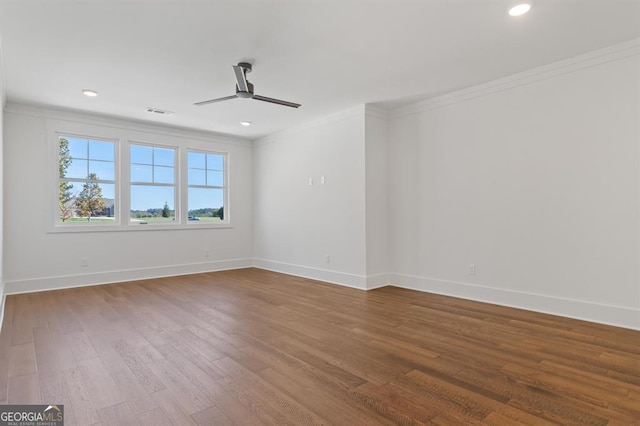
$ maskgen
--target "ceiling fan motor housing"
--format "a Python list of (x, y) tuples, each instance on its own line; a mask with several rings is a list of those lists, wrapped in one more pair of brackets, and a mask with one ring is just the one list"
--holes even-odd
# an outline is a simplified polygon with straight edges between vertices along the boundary
[(248, 91), (240, 91), (238, 87), (238, 85), (236, 85), (236, 95), (241, 98), (252, 98), (254, 95), (254, 85), (251, 83), (247, 81), (247, 83)]
[(252, 70), (252, 64), (245, 62), (239, 62), (237, 66), (243, 68), (245, 74), (251, 72)]

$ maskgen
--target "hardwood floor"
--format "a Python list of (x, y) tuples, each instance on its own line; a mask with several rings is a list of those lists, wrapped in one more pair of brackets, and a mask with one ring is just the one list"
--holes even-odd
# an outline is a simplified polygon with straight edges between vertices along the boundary
[(0, 341), (0, 403), (64, 403), (67, 425), (300, 424), (367, 425), (386, 424), (597, 424), (640, 424), (640, 332), (515, 309), (389, 287), (365, 292), (255, 269), (239, 270), (9, 296)]

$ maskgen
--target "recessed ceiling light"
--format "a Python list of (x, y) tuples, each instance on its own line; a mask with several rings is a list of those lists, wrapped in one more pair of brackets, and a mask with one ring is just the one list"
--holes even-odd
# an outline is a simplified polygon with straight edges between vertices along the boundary
[(95, 97), (99, 94), (96, 91), (88, 89), (83, 89), (82, 92), (85, 96), (91, 97)]
[(252, 124), (251, 121), (241, 121), (240, 123), (241, 125), (246, 127), (251, 125)]
[(527, 3), (524, 3), (516, 5), (509, 9), (509, 12), (508, 12), (510, 16), (518, 16), (522, 15), (526, 13), (530, 10), (531, 6), (531, 5)]

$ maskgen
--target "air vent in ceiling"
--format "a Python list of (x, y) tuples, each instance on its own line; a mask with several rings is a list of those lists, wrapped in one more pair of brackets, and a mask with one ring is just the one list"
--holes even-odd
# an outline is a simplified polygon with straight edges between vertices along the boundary
[(174, 114), (174, 112), (163, 110), (155, 108), (148, 107), (146, 110), (147, 112), (162, 115), (170, 115)]

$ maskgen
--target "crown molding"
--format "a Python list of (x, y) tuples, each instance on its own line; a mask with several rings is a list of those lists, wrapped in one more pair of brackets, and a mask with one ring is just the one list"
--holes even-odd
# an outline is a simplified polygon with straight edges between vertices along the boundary
[(391, 111), (371, 104), (365, 104), (365, 115), (369, 117), (373, 117), (382, 119), (387, 120), (391, 118)]
[(567, 59), (478, 85), (418, 102), (390, 111), (390, 118), (396, 118), (411, 115), (484, 96), (517, 87), (526, 85), (581, 70), (631, 57), (640, 55), (640, 37), (632, 40), (601, 49)]

